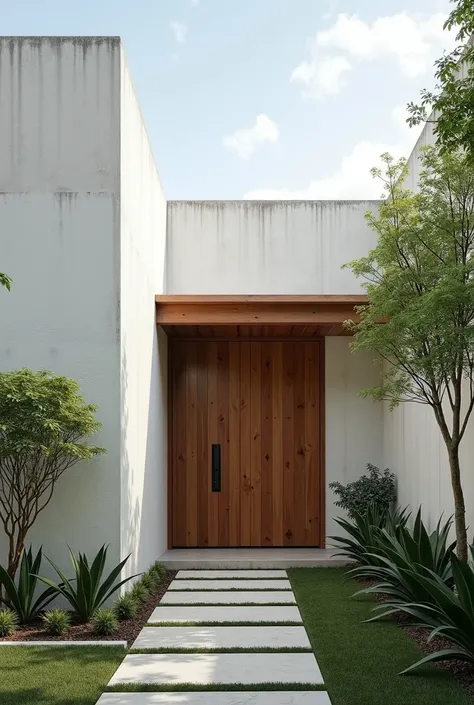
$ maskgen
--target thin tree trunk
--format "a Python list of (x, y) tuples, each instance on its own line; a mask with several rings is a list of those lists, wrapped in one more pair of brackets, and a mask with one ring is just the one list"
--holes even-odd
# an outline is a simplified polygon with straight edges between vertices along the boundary
[(454, 518), (456, 538), (457, 543), (456, 552), (460, 560), (468, 561), (468, 549), (465, 510), (465, 504), (463, 491), (461, 481), (461, 477), (458, 446), (448, 448), (448, 453), (451, 476), (451, 481), (454, 499)]

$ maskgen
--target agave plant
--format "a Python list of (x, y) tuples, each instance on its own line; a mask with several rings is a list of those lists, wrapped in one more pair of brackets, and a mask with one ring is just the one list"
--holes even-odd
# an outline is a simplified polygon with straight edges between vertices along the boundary
[(427, 575), (431, 572), (435, 573), (446, 586), (452, 589), (453, 577), (450, 558), (457, 542), (448, 543), (448, 538), (452, 523), (452, 518), (443, 524), (441, 519), (433, 532), (429, 535), (422, 520), (420, 507), (416, 517), (413, 532), (405, 526), (400, 527), (394, 536), (385, 529), (376, 531), (374, 550), (367, 554), (366, 558), (373, 561), (372, 565), (361, 565), (348, 572), (349, 577), (364, 578), (375, 578), (382, 581), (355, 593), (375, 593), (388, 595), (391, 599), (373, 609), (380, 613), (371, 620), (379, 619), (398, 610), (400, 603), (417, 601), (431, 603), (432, 599), (430, 594), (416, 579), (416, 575)]
[(20, 624), (27, 624), (32, 622), (56, 596), (57, 590), (50, 587), (45, 590), (35, 598), (35, 596), (42, 559), (42, 550), (41, 546), (34, 557), (31, 546), (28, 550), (24, 550), (22, 555), (16, 584), (4, 567), (0, 566), (0, 584), (5, 590), (5, 597), (0, 597), (0, 602), (15, 610)]
[(76, 615), (78, 622), (83, 623), (88, 622), (96, 611), (125, 583), (137, 576), (133, 575), (117, 583), (115, 582), (130, 556), (128, 556), (112, 569), (108, 576), (103, 580), (103, 576), (107, 554), (108, 546), (103, 545), (100, 549), (90, 565), (86, 555), (79, 553), (77, 558), (69, 547), (71, 560), (75, 573), (74, 580), (69, 580), (58, 567), (49, 559), (48, 559), (63, 583), (58, 584), (49, 579), (38, 576), (40, 580), (54, 589), (55, 593), (59, 593), (68, 601)]
[[(450, 589), (434, 571), (427, 571), (427, 575), (416, 575), (415, 578), (431, 596), (431, 604), (416, 602), (400, 605), (400, 610), (411, 616), (413, 625), (432, 629), (428, 641), (438, 636), (452, 643), (455, 648), (437, 651), (421, 659), (401, 673), (407, 673), (427, 663), (451, 660), (460, 660), (474, 664), (474, 571), (471, 565), (458, 559), (453, 552), (450, 558), (455, 590)], [(471, 546), (471, 555), (474, 560), (474, 554)]]
[(372, 565), (375, 559), (370, 555), (374, 548), (379, 531), (385, 528), (387, 532), (396, 534), (399, 528), (405, 526), (410, 515), (406, 509), (399, 509), (392, 513), (382, 510), (376, 505), (372, 505), (366, 513), (354, 512), (353, 520), (338, 518), (334, 520), (343, 529), (346, 535), (328, 537), (333, 541), (337, 542), (336, 547), (341, 549), (336, 555), (355, 561), (359, 564)]

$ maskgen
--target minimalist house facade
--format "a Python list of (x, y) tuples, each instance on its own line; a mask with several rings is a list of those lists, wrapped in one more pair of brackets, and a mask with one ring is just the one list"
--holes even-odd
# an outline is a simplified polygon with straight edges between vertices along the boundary
[[(170, 548), (294, 547), (323, 548), (334, 529), (334, 498), (327, 485), (336, 480), (345, 483), (360, 476), (368, 463), (388, 466), (398, 475), (401, 503), (424, 504), (433, 518), (451, 507), (443, 450), (425, 410), (401, 410), (393, 412), (358, 395), (359, 390), (377, 383), (379, 371), (372, 353), (353, 353), (343, 323), (365, 299), (360, 284), (342, 264), (365, 254), (375, 243), (375, 234), (365, 225), (365, 211), (377, 209), (380, 201), (234, 201), (166, 202), (119, 38), (24, 37), (0, 39), (0, 181), (1, 269), (13, 278), (12, 292), (0, 294), (0, 369), (43, 368), (78, 379), (85, 399), (98, 404), (102, 430), (98, 441), (108, 453), (84, 466), (77, 465), (62, 477), (51, 504), (40, 516), (29, 537), (59, 563), (67, 562), (67, 544), (89, 553), (109, 542), (111, 561), (132, 554), (126, 570), (140, 572)], [(0, 532), (0, 562), (7, 546)]]

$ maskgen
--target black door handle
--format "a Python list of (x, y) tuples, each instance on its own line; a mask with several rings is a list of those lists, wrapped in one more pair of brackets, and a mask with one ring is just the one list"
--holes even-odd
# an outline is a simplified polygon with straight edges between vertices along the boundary
[(212, 468), (211, 472), (212, 488), (212, 492), (221, 492), (221, 448), (220, 444), (212, 444)]

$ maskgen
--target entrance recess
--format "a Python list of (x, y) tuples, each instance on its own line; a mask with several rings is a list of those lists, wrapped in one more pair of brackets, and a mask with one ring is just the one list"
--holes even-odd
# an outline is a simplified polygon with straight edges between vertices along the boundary
[(172, 546), (180, 547), (322, 546), (322, 505), (324, 498), (321, 455), (322, 445), (322, 341), (265, 341), (173, 340), (171, 353), (172, 415), (171, 461), (172, 497)]
[(356, 307), (367, 304), (366, 295), (156, 295), (156, 321), (169, 337), (169, 382), (168, 547), (325, 547), (324, 357), (324, 336), (349, 335), (344, 321), (360, 319)]

